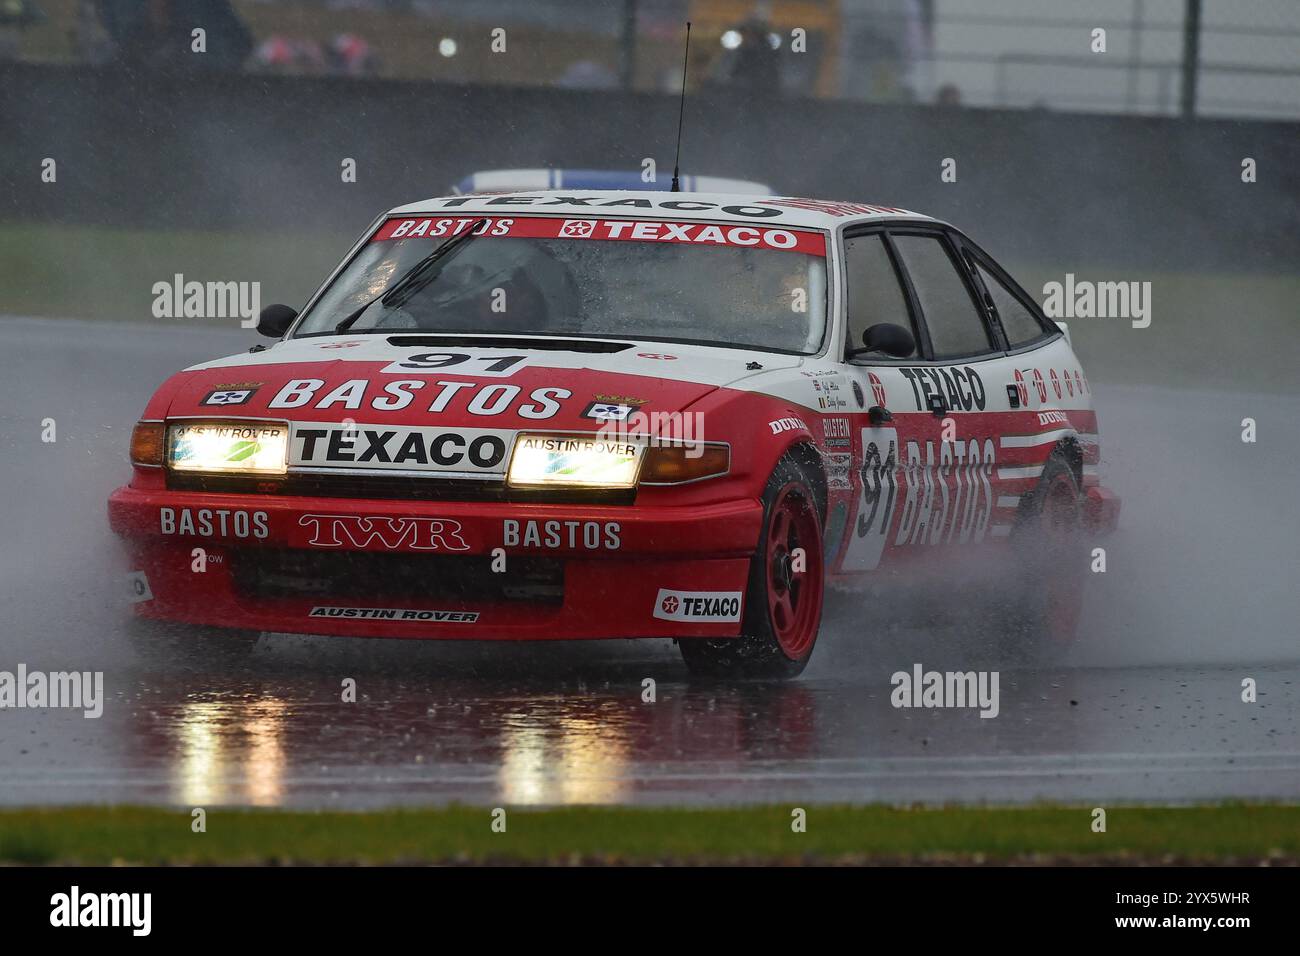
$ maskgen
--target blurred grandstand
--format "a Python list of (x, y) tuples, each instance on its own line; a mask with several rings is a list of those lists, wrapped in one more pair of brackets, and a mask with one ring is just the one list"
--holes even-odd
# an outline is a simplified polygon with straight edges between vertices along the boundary
[[(694, 21), (691, 84), (741, 87), (756, 94), (991, 107), (1290, 119), (1300, 117), (1300, 3), (1290, 0), (1084, 0), (1046, 4), (1033, 0), (425, 0), (0, 0), (0, 59), (117, 64), (136, 69), (245, 70), (292, 74), (366, 76), (449, 83), (665, 91), (677, 87), (683, 20)], [(191, 29), (206, 29), (207, 56), (189, 54)], [(1095, 29), (1106, 30), (1106, 52), (1093, 50)]]

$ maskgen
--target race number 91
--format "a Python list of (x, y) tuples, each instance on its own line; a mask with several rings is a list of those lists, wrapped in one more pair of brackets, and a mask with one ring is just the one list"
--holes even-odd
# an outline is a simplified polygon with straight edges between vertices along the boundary
[(507, 377), (523, 366), (528, 357), (520, 355), (478, 355), (467, 353), (421, 353), (411, 355), (391, 363), (382, 369), (383, 373), (395, 374), (415, 372), (456, 370), (470, 375), (481, 376)]

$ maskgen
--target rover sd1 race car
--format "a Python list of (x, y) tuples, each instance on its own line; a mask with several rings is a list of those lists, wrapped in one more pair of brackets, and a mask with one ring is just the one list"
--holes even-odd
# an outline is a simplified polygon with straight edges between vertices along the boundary
[(258, 326), (275, 344), (194, 366), (170, 377), (150, 400), (131, 438), (132, 480), (109, 499), (110, 522), (130, 550), (138, 621), (183, 622), (186, 639), (219, 633), (253, 639), (262, 631), (411, 639), (546, 640), (655, 637), (676, 639), (689, 667), (703, 673), (789, 677), (803, 669), (817, 641), (826, 584), (896, 568), (1012, 549), (1022, 576), (1003, 579), (1011, 628), (1027, 642), (1062, 647), (1073, 631), (1078, 595), (1076, 535), (1113, 528), (1120, 505), (1099, 483), (1097, 426), (1089, 382), (1065, 334), (989, 256), (953, 226), (897, 207), (734, 194), (558, 190), (431, 198), (381, 215), (301, 311), (270, 305)]

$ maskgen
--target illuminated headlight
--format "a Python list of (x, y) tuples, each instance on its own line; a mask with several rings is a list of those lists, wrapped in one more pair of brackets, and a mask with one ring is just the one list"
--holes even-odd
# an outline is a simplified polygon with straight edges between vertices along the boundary
[(167, 428), (166, 465), (175, 471), (282, 475), (286, 473), (289, 425), (285, 422), (203, 420), (170, 423)]
[(508, 484), (513, 487), (585, 487), (627, 489), (636, 485), (646, 445), (638, 442), (580, 435), (567, 436), (520, 434), (516, 439), (508, 474)]

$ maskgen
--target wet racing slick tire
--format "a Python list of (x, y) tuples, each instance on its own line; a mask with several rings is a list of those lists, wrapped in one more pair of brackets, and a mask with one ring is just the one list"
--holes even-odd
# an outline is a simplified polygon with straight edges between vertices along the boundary
[(148, 661), (162, 664), (187, 663), (237, 662), (249, 656), (261, 635), (262, 631), (183, 623), (134, 616), (127, 622), (127, 630), (131, 643), (139, 655)]
[(999, 657), (1013, 663), (1054, 664), (1063, 661), (1075, 641), (1083, 600), (1087, 555), (1082, 532), (1082, 496), (1076, 473), (1064, 452), (1057, 448), (1049, 457), (1036, 488), (1022, 504), (1012, 534), (1013, 585), (1005, 601), (995, 611)]
[[(823, 607), (824, 577), (822, 503), (818, 493), (819, 484), (802, 464), (787, 455), (776, 465), (763, 493), (764, 521), (756, 554), (751, 561), (740, 637), (720, 640), (682, 638), (678, 645), (691, 674), (712, 677), (783, 679), (798, 676), (809, 661), (818, 635)], [(795, 548), (803, 551), (803, 569), (799, 571)]]

